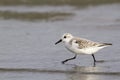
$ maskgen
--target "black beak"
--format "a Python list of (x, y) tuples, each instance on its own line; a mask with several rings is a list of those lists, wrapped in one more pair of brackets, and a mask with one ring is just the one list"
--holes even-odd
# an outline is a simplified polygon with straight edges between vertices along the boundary
[(60, 40), (55, 43), (55, 45), (63, 41), (62, 40), (61, 38)]

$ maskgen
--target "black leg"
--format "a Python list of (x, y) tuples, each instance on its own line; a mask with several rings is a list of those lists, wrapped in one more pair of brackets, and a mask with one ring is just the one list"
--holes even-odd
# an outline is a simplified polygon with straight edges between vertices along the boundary
[(63, 61), (62, 60), (62, 64), (63, 64), (68, 61), (71, 60), (75, 59), (77, 55), (74, 56), (74, 57), (67, 59)]
[(94, 54), (92, 54), (92, 56), (95, 63), (96, 61)]
[(95, 65), (96, 60), (94, 54), (92, 54), (92, 55), (94, 62), (94, 67), (96, 64)]

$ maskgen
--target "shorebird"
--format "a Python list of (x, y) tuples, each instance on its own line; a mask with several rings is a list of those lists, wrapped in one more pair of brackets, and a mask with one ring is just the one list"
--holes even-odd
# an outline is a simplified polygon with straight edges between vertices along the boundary
[(77, 55), (84, 54), (88, 54), (92, 55), (94, 61), (94, 65), (95, 65), (96, 59), (94, 55), (95, 53), (101, 49), (109, 46), (113, 44), (109, 43), (102, 43), (96, 42), (89, 40), (83, 38), (75, 37), (71, 34), (70, 33), (67, 33), (63, 34), (63, 35), (60, 40), (55, 43), (55, 45), (61, 42), (63, 42), (66, 48), (70, 51), (75, 54), (75, 56), (71, 58), (67, 59), (61, 62), (63, 63), (63, 64), (68, 61), (71, 60), (75, 59)]

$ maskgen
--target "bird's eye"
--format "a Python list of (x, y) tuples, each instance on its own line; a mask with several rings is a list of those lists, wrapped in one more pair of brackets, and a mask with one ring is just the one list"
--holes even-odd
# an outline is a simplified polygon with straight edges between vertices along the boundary
[(66, 36), (63, 37), (66, 38)]
[(75, 43), (78, 43), (78, 41), (75, 41)]

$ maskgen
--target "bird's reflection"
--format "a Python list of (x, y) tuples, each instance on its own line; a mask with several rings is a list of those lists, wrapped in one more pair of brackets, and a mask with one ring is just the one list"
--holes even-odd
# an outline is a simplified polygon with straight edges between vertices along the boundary
[(80, 74), (73, 74), (75, 75), (71, 75), (70, 80), (98, 80), (98, 77), (94, 75), (90, 75)]
[[(98, 72), (100, 70), (100, 67), (85, 67), (85, 66), (77, 66), (77, 65), (73, 65), (74, 67), (72, 68), (73, 69), (73, 71), (76, 71), (76, 72), (69, 75), (69, 77), (68, 77), (70, 80), (98, 80), (99, 78), (98, 78), (100, 76), (94, 75), (94, 72)], [(93, 74), (88, 74), (90, 72), (90, 73), (93, 73)], [(72, 65), (72, 64), (71, 64)]]

